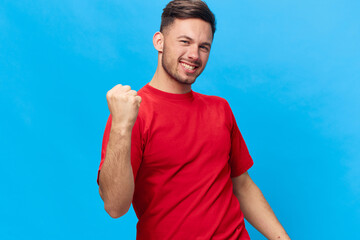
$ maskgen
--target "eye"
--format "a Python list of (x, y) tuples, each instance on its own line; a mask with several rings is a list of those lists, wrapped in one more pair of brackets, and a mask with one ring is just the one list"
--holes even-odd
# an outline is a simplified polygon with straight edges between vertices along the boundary
[(206, 46), (200, 46), (201, 49), (205, 51), (209, 51), (209, 48)]
[(181, 40), (179, 41), (185, 44), (189, 44), (190, 42), (186, 40)]

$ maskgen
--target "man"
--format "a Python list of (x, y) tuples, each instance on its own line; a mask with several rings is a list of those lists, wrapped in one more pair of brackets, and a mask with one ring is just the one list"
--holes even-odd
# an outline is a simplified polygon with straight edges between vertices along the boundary
[(174, 0), (169, 3), (163, 11), (160, 32), (155, 33), (153, 40), (154, 47), (158, 52), (158, 65), (152, 80), (137, 92), (127, 86), (117, 85), (106, 94), (110, 113), (103, 139), (102, 157), (98, 174), (99, 191), (104, 202), (105, 210), (114, 218), (124, 215), (132, 203), (139, 221), (137, 225), (137, 239), (250, 239), (244, 224), (244, 217), (268, 239), (289, 239), (261, 192), (253, 182), (247, 172), (253, 163), (228, 103), (222, 98), (200, 94), (192, 91), (191, 86), (205, 68), (209, 55), (215, 30), (215, 17), (204, 2), (193, 0)]

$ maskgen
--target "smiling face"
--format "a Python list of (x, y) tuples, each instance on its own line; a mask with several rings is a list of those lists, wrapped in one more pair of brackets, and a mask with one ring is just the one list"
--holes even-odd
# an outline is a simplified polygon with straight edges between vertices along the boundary
[(191, 18), (189, 19), (177, 19), (169, 26), (165, 29), (163, 34), (164, 38), (163, 47), (161, 55), (161, 65), (164, 71), (168, 76), (170, 78), (181, 84), (185, 84), (190, 85), (195, 82), (196, 78), (201, 74), (205, 67), (209, 56), (212, 40), (212, 30), (210, 24), (200, 19)]

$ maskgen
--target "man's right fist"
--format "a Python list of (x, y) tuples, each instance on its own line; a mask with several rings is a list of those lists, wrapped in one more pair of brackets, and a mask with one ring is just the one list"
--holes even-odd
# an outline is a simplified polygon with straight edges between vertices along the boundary
[(136, 120), (141, 101), (141, 97), (137, 95), (137, 91), (131, 90), (131, 86), (118, 84), (110, 90), (108, 91), (106, 96), (108, 104), (109, 109), (112, 116), (112, 127), (116, 127), (125, 128), (131, 130)]

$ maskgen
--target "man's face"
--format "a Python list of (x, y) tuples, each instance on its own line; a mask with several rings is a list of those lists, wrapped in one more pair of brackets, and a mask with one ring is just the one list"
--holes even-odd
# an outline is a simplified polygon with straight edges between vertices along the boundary
[(192, 19), (175, 19), (172, 25), (167, 27), (164, 32), (164, 43), (162, 55), (162, 66), (167, 74), (176, 81), (182, 84), (190, 84), (194, 83), (196, 78), (201, 74), (205, 67), (209, 56), (212, 40), (212, 30), (210, 24), (200, 19), (190, 18)]

